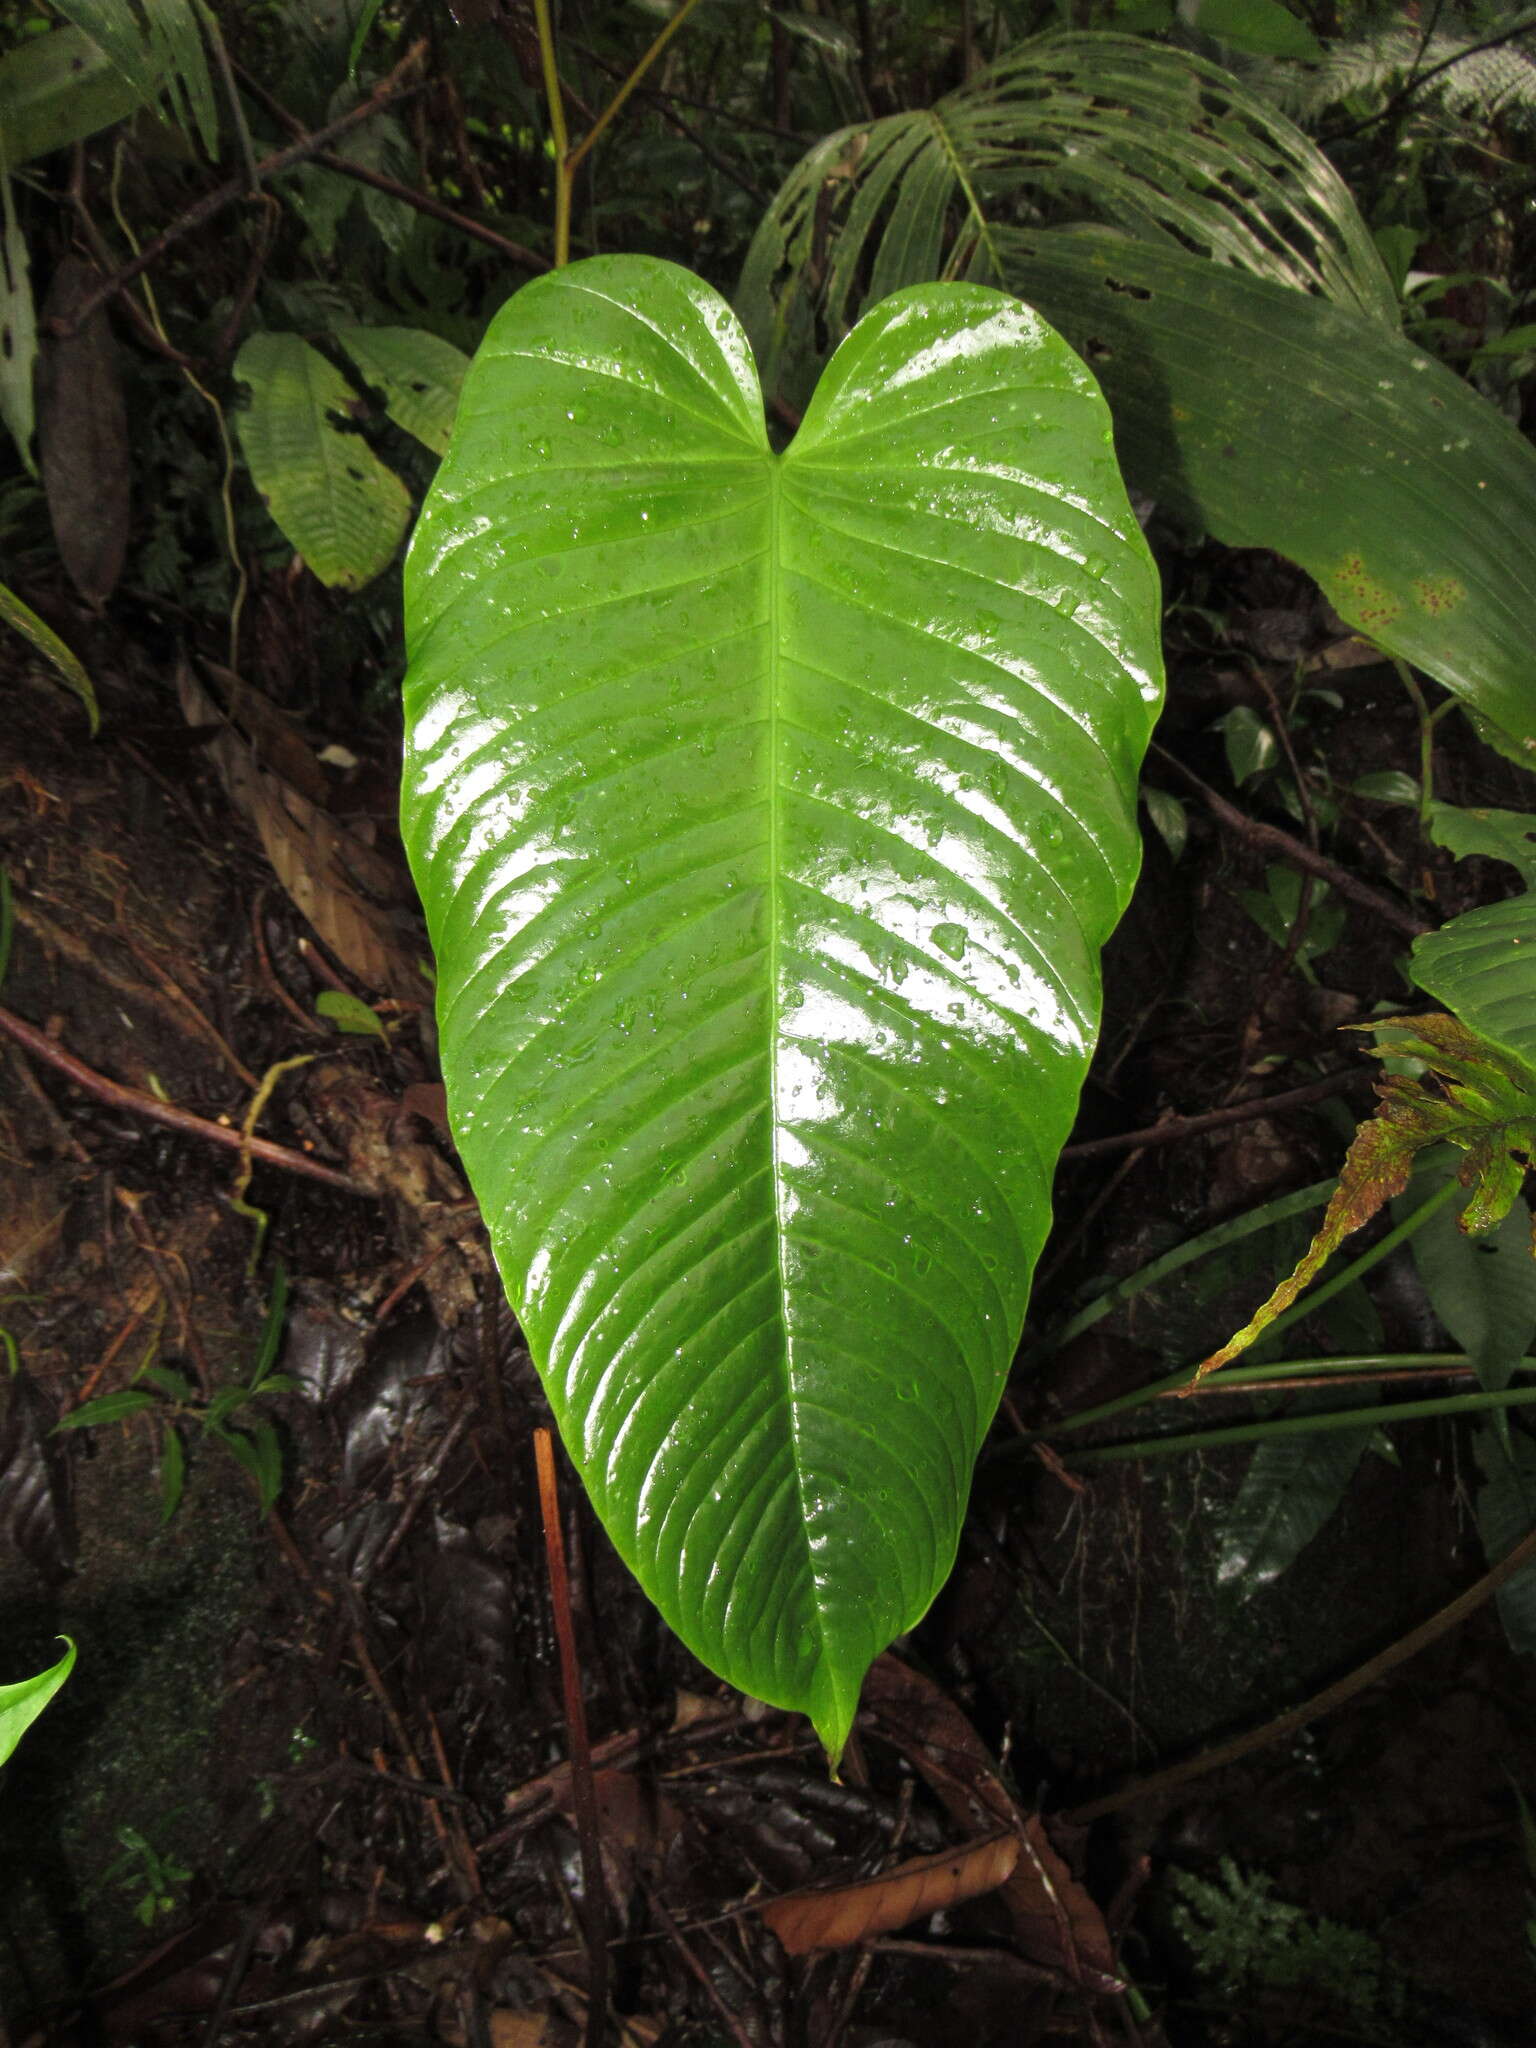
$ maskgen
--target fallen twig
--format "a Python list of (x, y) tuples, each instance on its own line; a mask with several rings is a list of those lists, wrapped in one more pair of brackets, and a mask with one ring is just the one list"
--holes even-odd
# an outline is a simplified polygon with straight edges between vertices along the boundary
[(1372, 1077), (1373, 1070), (1362, 1067), (1331, 1075), (1289, 1090), (1204, 1113), (1168, 1119), (1138, 1131), (1067, 1145), (1060, 1156), (1065, 1161), (1079, 1161), (1170, 1144), (1203, 1133), (1256, 1120), (1264, 1116), (1333, 1097)]
[(1193, 770), (1155, 742), (1152, 751), (1188, 783), (1224, 827), (1256, 848), (1268, 852), (1299, 871), (1323, 879), (1341, 895), (1372, 914), (1391, 929), (1410, 939), (1421, 936), (1432, 927), (1336, 862), (1279, 828), (1252, 818), (1203, 781)]
[(559, 1506), (552, 1434), (541, 1426), (534, 1433), (539, 1491), (570, 1752), (572, 1801), (583, 1880), (583, 1928), (588, 1950), (588, 2011), (585, 2048), (602, 2048), (608, 2025), (607, 1899), (601, 1853), (600, 1827), (580, 1671), (578, 1665)]
[(245, 1151), (253, 1159), (355, 1195), (373, 1197), (377, 1191), (352, 1177), (281, 1144), (253, 1136), (248, 1142), (239, 1129), (218, 1124), (99, 1074), (35, 1027), (0, 1006), (0, 1029), (28, 1052), (46, 1062), (99, 1101), (188, 1135), (211, 1141), (235, 1152)]

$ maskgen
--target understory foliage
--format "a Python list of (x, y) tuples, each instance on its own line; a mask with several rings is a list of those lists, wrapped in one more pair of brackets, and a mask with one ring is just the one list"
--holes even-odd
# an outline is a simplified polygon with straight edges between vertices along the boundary
[[(1234, 1071), (1331, 1080), (1338, 1042), (1264, 1042), (1266, 1003), (1296, 983), (1315, 998), (1346, 929), (1377, 945), (1375, 1114), (1338, 1123), (1309, 1246), (1295, 1201), (1235, 1337), (1161, 1360), (1184, 1392), (1253, 1386), (1252, 1455), (1217, 1547), (1219, 1581), (1238, 1590), (1282, 1577), (1390, 1438), (1383, 1329), (1366, 1276), (1400, 1242), (1462, 1392), (1410, 1404), (1432, 1426), (1471, 1431), (1467, 1494), (1492, 1564), (1536, 1527), (1536, 1451), (1524, 1420), (1536, 1325), (1524, 1181), (1536, 1155), (1536, 476), (1527, 397), (1536, 362), (1536, 15), (1226, 0), (1128, 6), (567, 7), (6, 0), (0, 6), (0, 619), (95, 726), (99, 696), (70, 621), (122, 619), (169, 651), (165, 700), (251, 819), (284, 889), (370, 997), (329, 988), (316, 1013), (383, 1046), (431, 972), (387, 906), (389, 852), (331, 816), (324, 778), (283, 772), (293, 722), (405, 721), (405, 843), (431, 928), (449, 1120), (557, 1422), (617, 1548), (684, 1642), (745, 1692), (808, 1711), (835, 1760), (873, 1659), (922, 1618), (956, 1557), (970, 1484), (1026, 1325), (1033, 1364), (1183, 1262), (1231, 1255), (1233, 1217), (1097, 1289), (1093, 1205), (1058, 1262), (1088, 1299), (1029, 1295), (1101, 1017), (1101, 956), (1136, 879), (1138, 789), (1170, 864), (1211, 817), (1272, 867), (1234, 899), (1273, 952)], [(1226, 1995), (1333, 1971), (1373, 2025), (1392, 2002), (1362, 1936), (1297, 1917), (1233, 1866), (1184, 1887), (1181, 1929)], [(184, 1440), (221, 1439), (272, 1507), (284, 1487), (282, 1440), (253, 1399), (287, 1389), (267, 1356), (238, 1391), (162, 1375), (79, 1411), (74, 1426), (149, 1417), (181, 1478)], [(1335, 773), (1327, 736), (1359, 672), (1392, 664), (1412, 712), (1419, 772)], [(1162, 696), (1152, 548), (1166, 575), (1168, 647), (1233, 653), (1220, 707), (1173, 681), (1163, 753), (1145, 753)], [(1320, 1361), (1275, 1359), (1336, 1252), (1335, 1313), (1366, 1334)], [(347, 929), (323, 929), (296, 847), (317, 848), (356, 899)], [(1536, 1650), (1536, 1568), (1499, 1589), (1510, 1640)], [(1060, 1441), (1172, 1388), (1163, 1381), (1045, 1423)], [(1297, 602), (1233, 605), (1228, 579), (1259, 557)], [(1091, 1441), (1083, 1462), (1166, 1453), (1155, 1437)], [(1478, 802), (1443, 767), (1452, 746), (1504, 799)]]

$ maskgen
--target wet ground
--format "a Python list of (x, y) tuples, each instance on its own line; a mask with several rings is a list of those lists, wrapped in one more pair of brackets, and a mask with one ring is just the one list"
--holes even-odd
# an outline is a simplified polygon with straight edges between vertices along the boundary
[[(0, 1784), (0, 2009), (9, 2041), (568, 2043), (583, 2037), (593, 1966), (531, 1440), (546, 1412), (443, 1131), (418, 925), (392, 830), (394, 732), (377, 679), (303, 672), (291, 581), (259, 593), (260, 647), (246, 691), (151, 624), (107, 627), (54, 605), (102, 692), (102, 737), (13, 646), (4, 650), (0, 833), (15, 929), (0, 1005), (46, 1044), (0, 1035), (0, 1318), (17, 1347), (0, 1426), (0, 1682), (43, 1666), (60, 1631), (80, 1643), (80, 1667)], [(1229, 1333), (1297, 1253), (1304, 1223), (1262, 1234), (1019, 1371), (980, 1477), (957, 1573), (926, 1623), (876, 1674), (844, 1784), (833, 1785), (805, 1725), (725, 1691), (673, 1640), (627, 1578), (566, 1474), (573, 1619), (596, 1758), (614, 2042), (856, 2044), (1525, 2042), (1536, 2038), (1521, 1794), (1536, 1804), (1536, 1683), (1488, 1604), (1327, 1717), (1084, 1826), (1073, 1810), (1306, 1698), (1421, 1623), (1482, 1573), (1465, 1443), (1451, 1427), (1400, 1428), (1361, 1463), (1341, 1511), (1272, 1584), (1220, 1583), (1217, 1537), (1245, 1465), (1242, 1451), (1107, 1466), (1080, 1477), (1018, 1436), (1155, 1377)], [(1266, 856), (1212, 821), (1174, 762), (1298, 835), (1281, 773), (1235, 792), (1215, 722), (1239, 706), (1284, 727), (1332, 857), (1404, 905), (1446, 912), (1502, 886), (1492, 865), (1427, 858), (1405, 810), (1348, 794), (1360, 775), (1418, 767), (1417, 717), (1392, 672), (1363, 663), (1290, 572), (1262, 557), (1177, 560), (1187, 593), (1219, 574), (1223, 632), (1197, 610), (1174, 643), (1171, 705), (1149, 779), (1188, 799), (1189, 842), (1178, 861), (1152, 836), (1141, 891), (1108, 957), (1108, 1020), (1078, 1142), (1279, 1093), (1361, 1062), (1338, 1028), (1408, 1001), (1400, 936), (1351, 906), (1329, 951), (1284, 957), (1240, 901), (1266, 882)], [(1029, 1341), (1089, 1293), (1194, 1234), (1334, 1171), (1368, 1087), (1173, 1143), (1066, 1162)], [(761, 1907), (786, 1891), (859, 1879), (1003, 1832), (1022, 1846), (1005, 1886), (844, 1951), (788, 1955)], [(1438, 1332), (1401, 1256), (1298, 1333), (1314, 1349), (1428, 1348)], [(1440, 724), (1443, 797), (1519, 805), (1519, 778), (1450, 719)], [(325, 991), (373, 999), (384, 1035), (345, 1036), (315, 1010)], [(155, 1398), (125, 1419), (56, 1434), (68, 1410), (131, 1387)], [(241, 1146), (256, 1101), (270, 1158)]]

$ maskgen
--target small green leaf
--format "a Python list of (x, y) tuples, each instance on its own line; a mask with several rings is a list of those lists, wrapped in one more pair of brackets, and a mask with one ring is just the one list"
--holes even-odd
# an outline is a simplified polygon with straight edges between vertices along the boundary
[(1325, 56), (1324, 48), (1307, 25), (1275, 0), (1194, 0), (1187, 10), (1181, 9), (1181, 18), (1201, 32), (1245, 54), (1317, 62)]
[(1417, 808), (1420, 800), (1420, 785), (1416, 779), (1400, 770), (1393, 769), (1371, 772), (1356, 779), (1350, 786), (1351, 793), (1380, 802)]
[(161, 1525), (168, 1523), (175, 1513), (183, 1494), (185, 1470), (185, 1452), (179, 1432), (173, 1427), (168, 1427), (162, 1436), (160, 1474)]
[(283, 1481), (281, 1444), (276, 1431), (270, 1423), (258, 1420), (245, 1431), (217, 1428), (214, 1432), (256, 1484), (260, 1508), (264, 1513), (273, 1506), (281, 1493)]
[(1480, 856), (1506, 862), (1516, 869), (1527, 889), (1536, 889), (1536, 815), (1498, 809), (1464, 808), (1438, 802), (1429, 805), (1427, 827), (1430, 838), (1458, 858)]
[(1278, 757), (1278, 747), (1272, 728), (1250, 707), (1239, 704), (1217, 721), (1223, 733), (1228, 770), (1234, 783), (1239, 787), (1274, 765)]
[(154, 1396), (145, 1392), (127, 1389), (99, 1396), (70, 1411), (54, 1425), (56, 1431), (66, 1431), (114, 1423), (157, 1406)]
[(1188, 835), (1188, 812), (1182, 800), (1161, 789), (1143, 786), (1141, 795), (1151, 821), (1167, 849), (1172, 860), (1178, 862), (1185, 848)]
[(334, 339), (352, 360), (366, 383), (382, 392), (389, 419), (439, 456), (448, 445), (469, 360), (458, 348), (428, 331), (402, 327), (345, 327), (335, 330)]
[(237, 1386), (217, 1389), (201, 1413), (200, 1419), (208, 1430), (216, 1434), (223, 1434), (223, 1426), (227, 1417), (232, 1414), (252, 1398), (253, 1389), (249, 1386)]
[[(1275, 1438), (1257, 1447), (1234, 1501), (1221, 1520), (1217, 1537), (1217, 1583), (1246, 1593), (1265, 1586), (1284, 1573), (1333, 1516), (1344, 1497), (1357, 1466), (1374, 1433), (1371, 1428)], [(1345, 1406), (1359, 1397), (1353, 1389), (1326, 1405)]]
[(194, 1390), (185, 1376), (169, 1368), (151, 1364), (143, 1369), (140, 1378), (148, 1382), (172, 1400), (184, 1405), (190, 1405), (195, 1399)]
[(324, 357), (294, 334), (258, 333), (244, 343), (233, 367), (236, 378), (251, 389), (251, 405), (236, 415), (237, 430), (254, 481), (278, 527), (323, 583), (357, 589), (383, 570), (394, 556), (409, 523), (410, 503), (404, 484), (377, 456), (361, 434), (341, 431), (337, 422), (349, 418), (358, 397), (341, 373)]
[(360, 998), (346, 991), (327, 989), (317, 997), (315, 1006), (318, 1013), (333, 1023), (344, 1034), (383, 1038), (387, 1035), (383, 1024), (375, 1010)]
[(79, 660), (58, 635), (4, 584), (0, 584), (0, 620), (17, 630), (48, 660), (84, 706), (93, 738), (99, 728), (99, 711), (93, 686), (89, 675)]
[(53, 1698), (70, 1675), (76, 1660), (76, 1647), (70, 1637), (60, 1637), (67, 1645), (65, 1654), (53, 1667), (27, 1680), (0, 1686), (0, 1764), (4, 1764), (12, 1755), (23, 1734)]

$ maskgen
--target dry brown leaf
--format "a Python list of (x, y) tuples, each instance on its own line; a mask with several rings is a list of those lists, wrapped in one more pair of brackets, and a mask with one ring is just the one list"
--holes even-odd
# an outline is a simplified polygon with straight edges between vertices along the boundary
[(488, 2031), (492, 2048), (574, 2048), (580, 2037), (580, 2030), (553, 2007), (547, 2006), (517, 2011), (502, 2008), (488, 2014)]
[(476, 1306), (481, 1284), (492, 1270), (476, 1212), (467, 1202), (464, 1186), (440, 1152), (416, 1135), (416, 1125), (407, 1123), (397, 1103), (346, 1061), (326, 1062), (309, 1069), (305, 1100), (327, 1138), (338, 1148), (351, 1175), (382, 1195), (393, 1236), (402, 1255), (418, 1272), (441, 1326), (455, 1329)]
[[(369, 989), (409, 999), (423, 998), (427, 991), (410, 949), (402, 944), (388, 905), (409, 900), (400, 868), (279, 777), (261, 768), (246, 744), (231, 727), (213, 737), (208, 749), (233, 803), (252, 821), (279, 882), (330, 952)], [(177, 677), (179, 698), (188, 723), (201, 726), (225, 722), (213, 699), (183, 662)]]
[(968, 1846), (912, 1859), (880, 1876), (845, 1886), (784, 1896), (760, 1907), (761, 1916), (789, 1954), (848, 1947), (996, 1890), (1010, 1878), (1019, 1857), (1020, 1843), (1013, 1835), (999, 1834)]
[(87, 318), (67, 340), (50, 333), (52, 322), (70, 323), (80, 302), (100, 283), (95, 265), (69, 256), (57, 266), (45, 305), (37, 370), (37, 426), (41, 476), (59, 555), (79, 594), (98, 610), (117, 585), (126, 552), (130, 509), (130, 461), (126, 412), (112, 334), (104, 308)]
[(1100, 1910), (1050, 1843), (1038, 1814), (1026, 1815), (1013, 1799), (971, 1723), (941, 1689), (887, 1652), (876, 1662), (866, 1682), (864, 1701), (885, 1734), (926, 1780), (955, 1820), (968, 1829), (1005, 1827), (1017, 1838), (1021, 1854), (1002, 1891), (1020, 1950), (1032, 1960), (1060, 1971), (1086, 1988), (1112, 1993), (1122, 1989), (1112, 1942)]
[(293, 721), (275, 703), (233, 671), (205, 660), (202, 668), (218, 689), (227, 715), (249, 740), (259, 764), (276, 773), (288, 786), (322, 808), (328, 804), (331, 786), (314, 753)]

